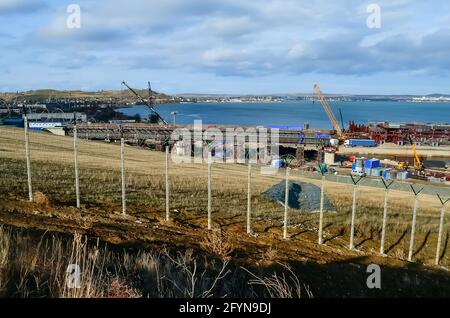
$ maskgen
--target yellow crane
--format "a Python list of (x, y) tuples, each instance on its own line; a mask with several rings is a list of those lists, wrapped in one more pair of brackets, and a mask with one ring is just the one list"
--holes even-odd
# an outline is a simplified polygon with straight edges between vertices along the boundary
[(319, 98), (324, 109), (331, 123), (336, 131), (336, 132), (339, 137), (343, 137), (343, 133), (341, 128), (327, 100), (321, 91), (320, 87), (318, 84), (314, 84), (313, 88), (314, 94), (315, 95)]
[(413, 142), (412, 147), (412, 148), (414, 159), (414, 169), (419, 170), (423, 170), (424, 168), (423, 162), (422, 161), (417, 152), (415, 144)]
[[(414, 143), (411, 138), (412, 137), (408, 137), (409, 140), (411, 144), (413, 155), (414, 160), (413, 163), (413, 168), (416, 170), (422, 170), (424, 169), (424, 165), (422, 160), (418, 154), (417, 151), (416, 147)], [(410, 167), (409, 166), (408, 162), (406, 162), (402, 161), (398, 163), (397, 168), (398, 169), (407, 169)]]

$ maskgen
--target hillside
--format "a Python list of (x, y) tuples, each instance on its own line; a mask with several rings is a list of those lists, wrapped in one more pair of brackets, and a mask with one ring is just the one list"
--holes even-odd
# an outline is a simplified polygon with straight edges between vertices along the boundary
[[(407, 296), (450, 296), (450, 277), (448, 272), (433, 266), (439, 206), (433, 196), (425, 195), (421, 196), (413, 264), (404, 260), (408, 243), (412, 201), (410, 194), (392, 190), (387, 238), (387, 257), (378, 256), (383, 192), (363, 187), (359, 190), (355, 244), (357, 249), (353, 251), (348, 250), (349, 219), (351, 212), (351, 186), (326, 182), (326, 194), (337, 208), (337, 213), (326, 213), (325, 218), (325, 245), (317, 245), (318, 213), (304, 213), (291, 209), (289, 213), (288, 241), (282, 239), (284, 209), (280, 204), (266, 200), (261, 193), (283, 180), (283, 171), (276, 175), (260, 175), (258, 169), (254, 166), (252, 184), (252, 227), (254, 235), (246, 235), (246, 229), (247, 166), (237, 164), (214, 164), (212, 170), (212, 232), (206, 229), (207, 190), (206, 185), (207, 168), (205, 164), (170, 164), (170, 222), (164, 221), (165, 197), (164, 153), (129, 146), (125, 148), (126, 168), (127, 216), (121, 214), (120, 165), (120, 150), (117, 144), (79, 140), (80, 185), (82, 206), (79, 210), (74, 207), (74, 181), (72, 146), (73, 139), (34, 131), (30, 134), (33, 186), (34, 191), (41, 191), (46, 200), (32, 203), (27, 201), (27, 187), (23, 145), (23, 130), (0, 127), (0, 225), (11, 225), (16, 227), (69, 234), (78, 233), (123, 248), (155, 249), (168, 248), (175, 251), (190, 249), (214, 257), (228, 257), (236, 267), (245, 266), (264, 272), (280, 263), (289, 264), (316, 297), (380, 296), (384, 297)], [(365, 284), (367, 276), (366, 266), (373, 263), (383, 267), (383, 288), (379, 290), (368, 290)], [(450, 264), (446, 243), (441, 261), (445, 267)], [(318, 184), (317, 180), (306, 179), (295, 175), (294, 170), (292, 180)]]
[[(0, 98), (1, 98), (7, 101), (11, 101), (17, 99), (18, 101), (37, 102), (45, 102), (49, 100), (59, 100), (63, 99), (78, 100), (100, 100), (105, 101), (136, 100), (135, 96), (127, 89), (125, 88), (121, 90), (84, 91), (78, 90), (63, 90), (45, 89), (33, 90), (22, 92), (12, 92), (0, 94)], [(155, 102), (162, 103), (177, 101), (178, 97), (174, 97), (153, 91)], [(135, 89), (136, 92), (144, 98), (148, 98), (148, 89)]]

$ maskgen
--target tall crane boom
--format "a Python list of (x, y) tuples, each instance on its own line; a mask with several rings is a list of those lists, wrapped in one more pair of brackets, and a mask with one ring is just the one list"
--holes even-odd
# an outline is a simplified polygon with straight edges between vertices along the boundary
[(411, 136), (408, 135), (408, 139), (411, 144), (413, 154), (414, 162), (414, 169), (418, 170), (422, 170), (424, 169), (424, 165), (422, 160), (418, 154), (417, 151), (415, 144), (412, 139)]
[(323, 107), (329, 119), (332, 124), (338, 135), (338, 136), (342, 136), (342, 130), (328, 103), (327, 99), (325, 97), (322, 93), (318, 84), (314, 84), (313, 91), (314, 89), (314, 94), (317, 95), (320, 100)]
[(417, 152), (415, 144), (414, 145), (413, 143), (412, 148), (414, 159), (414, 168), (418, 170), (423, 170), (424, 166), (423, 162), (422, 161)]
[[(126, 86), (139, 100), (147, 106), (148, 106), (151, 112), (157, 116), (158, 120), (164, 124), (168, 124), (167, 123), (159, 114), (154, 108), (153, 105), (153, 101), (151, 97), (149, 101), (146, 100), (142, 97), (132, 88), (124, 81), (121, 83)], [(151, 90), (151, 88), (148, 89)]]

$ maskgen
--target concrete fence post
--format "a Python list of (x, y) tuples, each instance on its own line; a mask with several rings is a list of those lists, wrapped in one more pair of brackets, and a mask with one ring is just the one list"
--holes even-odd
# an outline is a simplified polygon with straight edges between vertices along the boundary
[(286, 178), (285, 185), (285, 194), (284, 219), (283, 238), (283, 239), (287, 239), (288, 237), (287, 231), (288, 223), (288, 219), (289, 193), (289, 167), (286, 167), (286, 173), (285, 180)]
[(319, 223), (319, 231), (318, 236), (319, 234), (318, 243), (319, 244), (323, 244), (323, 215), (324, 197), (324, 191), (325, 175), (322, 175), (321, 184), (320, 206)]
[(251, 234), (252, 230), (251, 227), (251, 168), (251, 162), (249, 158), (248, 167), (248, 175), (247, 194), (247, 234)]
[(75, 178), (75, 182), (76, 202), (76, 207), (80, 209), (80, 196), (79, 181), (79, 177), (78, 156), (78, 143), (77, 126), (75, 122), (73, 129), (73, 138), (74, 138), (73, 142), (74, 142), (73, 146), (74, 152), (74, 160)]
[(121, 138), (120, 154), (121, 152), (121, 176), (122, 196), (122, 214), (126, 214), (126, 189), (125, 170), (125, 153), (124, 149), (125, 144), (123, 136)]
[(212, 159), (211, 152), (209, 152), (208, 155), (208, 160), (207, 164), (208, 172), (208, 179), (207, 183), (208, 189), (208, 201), (207, 205), (208, 215), (208, 230), (211, 230), (212, 226), (211, 214), (212, 206), (211, 202), (212, 198), (211, 189), (211, 173)]
[(350, 238), (349, 249), (352, 250), (354, 249), (354, 230), (355, 226), (356, 210), (356, 201), (357, 185), (354, 185), (353, 190), (352, 212), (351, 217), (351, 227)]
[(381, 179), (385, 188), (384, 203), (383, 215), (382, 226), (381, 240), (380, 249), (380, 254), (384, 256), (384, 250), (385, 238), (387, 219), (388, 200), (389, 192), (389, 188), (394, 182), (393, 180), (389, 183), (387, 183), (383, 178)]
[(385, 189), (384, 198), (384, 206), (383, 211), (382, 228), (381, 238), (380, 249), (380, 255), (384, 255), (385, 234), (386, 230), (387, 218), (388, 198), (389, 193), (389, 189)]
[(440, 194), (437, 194), (438, 197), (442, 206), (441, 205), (440, 217), (437, 246), (435, 260), (435, 265), (439, 265), (440, 253), (442, 241), (443, 227), (444, 223), (445, 209), (445, 205), (450, 199), (445, 200), (438, 195)]
[(414, 244), (415, 235), (416, 223), (417, 214), (418, 196), (423, 189), (422, 187), (419, 191), (416, 191), (412, 185), (410, 185), (411, 188), (414, 194), (413, 213), (412, 223), (411, 228), (411, 234), (409, 247), (408, 256), (408, 261), (411, 262), (412, 260)]
[(29, 145), (29, 140), (28, 123), (28, 119), (25, 111), (24, 113), (24, 124), (25, 144), (25, 154), (26, 158), (27, 176), (29, 200), (31, 203), (33, 200), (32, 181), (31, 168), (31, 163)]
[(165, 220), (168, 221), (170, 216), (169, 213), (169, 199), (170, 195), (169, 184), (169, 146), (166, 146), (165, 151), (165, 175), (166, 195), (166, 211)]
[(354, 249), (354, 236), (355, 229), (356, 209), (356, 200), (357, 188), (357, 184), (362, 180), (362, 176), (357, 180), (355, 180), (352, 175), (351, 178), (353, 182), (353, 195), (352, 208), (351, 223), (350, 240), (349, 245), (349, 249), (352, 250)]

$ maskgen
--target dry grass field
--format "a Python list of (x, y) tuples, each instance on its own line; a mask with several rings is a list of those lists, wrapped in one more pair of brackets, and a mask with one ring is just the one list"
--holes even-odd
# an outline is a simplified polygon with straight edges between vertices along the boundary
[[(199, 248), (217, 255), (217, 250), (208, 238), (210, 234), (206, 231), (207, 199), (207, 164), (170, 164), (170, 200), (171, 222), (164, 222), (165, 196), (164, 153), (151, 151), (126, 145), (126, 170), (127, 216), (121, 215), (120, 166), (120, 148), (118, 144), (79, 140), (80, 185), (82, 208), (75, 209), (75, 199), (72, 138), (56, 136), (40, 132), (30, 132), (30, 146), (32, 166), (33, 190), (42, 192), (51, 203), (45, 206), (27, 202), (26, 169), (22, 129), (0, 127), (0, 223), (53, 231), (73, 233), (78, 231), (110, 243), (143, 246), (150, 244), (158, 246), (176, 246)], [(215, 163), (212, 170), (212, 209), (213, 227), (228, 237), (233, 257), (262, 264), (279, 261), (313, 262), (319, 264), (342, 262), (376, 263), (395, 268), (405, 268), (410, 266), (403, 261), (407, 256), (412, 214), (412, 193), (390, 191), (386, 247), (388, 257), (378, 257), (382, 218), (383, 190), (360, 186), (358, 194), (355, 243), (357, 251), (347, 250), (350, 228), (352, 186), (326, 182), (326, 194), (337, 208), (337, 212), (325, 214), (325, 246), (317, 245), (318, 214), (289, 210), (289, 241), (282, 240), (283, 207), (262, 197), (261, 193), (284, 179), (284, 173), (281, 169), (277, 175), (261, 175), (258, 167), (254, 166), (252, 182), (252, 225), (255, 236), (245, 235), (245, 220), (247, 193), (247, 169), (246, 165)], [(428, 265), (434, 264), (440, 205), (436, 197), (422, 194), (419, 204), (414, 255), (414, 261)], [(450, 265), (448, 249), (448, 221), (445, 223), (441, 264), (446, 267)], [(291, 179), (319, 184), (317, 180), (306, 179), (296, 175), (294, 170)]]

